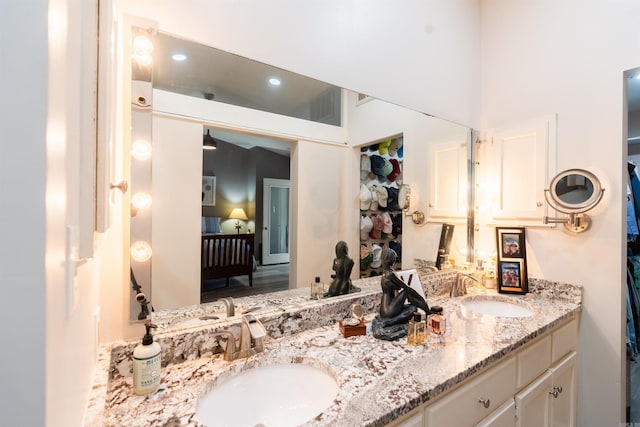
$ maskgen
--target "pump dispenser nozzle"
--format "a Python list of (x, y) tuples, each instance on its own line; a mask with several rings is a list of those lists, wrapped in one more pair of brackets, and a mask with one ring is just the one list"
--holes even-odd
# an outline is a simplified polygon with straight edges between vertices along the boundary
[(151, 345), (153, 342), (153, 337), (151, 333), (151, 329), (153, 328), (157, 328), (157, 325), (154, 324), (150, 322), (145, 322), (146, 332), (143, 338), (142, 343), (144, 345)]

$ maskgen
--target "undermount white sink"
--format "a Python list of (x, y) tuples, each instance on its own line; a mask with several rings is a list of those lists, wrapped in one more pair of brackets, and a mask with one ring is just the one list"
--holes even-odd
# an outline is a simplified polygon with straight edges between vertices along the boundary
[(489, 315), (503, 317), (528, 317), (533, 315), (533, 312), (522, 304), (514, 302), (510, 302), (498, 299), (468, 299), (461, 302), (461, 305), (464, 309)]
[(331, 405), (339, 390), (336, 380), (332, 375), (319, 368), (305, 364), (296, 363), (292, 364), (276, 364), (253, 368), (234, 375), (215, 386), (199, 399), (196, 416), (202, 424), (212, 427), (255, 426), (277, 427), (296, 426), (313, 418)]

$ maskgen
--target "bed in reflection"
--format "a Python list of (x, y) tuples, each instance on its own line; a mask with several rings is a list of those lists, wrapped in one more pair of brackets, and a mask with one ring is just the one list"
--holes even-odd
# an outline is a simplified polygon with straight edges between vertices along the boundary
[(230, 283), (230, 278), (235, 276), (248, 275), (249, 281), (249, 286), (253, 286), (253, 272), (255, 268), (254, 245), (254, 234), (203, 234), (201, 244), (201, 286), (203, 287), (207, 280), (219, 279), (224, 278), (228, 287)]

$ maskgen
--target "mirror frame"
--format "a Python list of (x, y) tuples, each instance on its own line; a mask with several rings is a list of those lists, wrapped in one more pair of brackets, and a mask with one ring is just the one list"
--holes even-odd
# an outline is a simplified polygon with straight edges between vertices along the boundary
[[(600, 181), (595, 174), (583, 169), (568, 169), (557, 174), (550, 182), (549, 189), (545, 190), (545, 195), (548, 195), (547, 202), (557, 211), (568, 214), (576, 214), (586, 212), (590, 210), (598, 204), (602, 199), (604, 190), (601, 185)], [(557, 185), (564, 179), (572, 175), (581, 175), (590, 180), (593, 186), (593, 192), (589, 198), (583, 202), (577, 203), (568, 203), (562, 200), (556, 191)]]

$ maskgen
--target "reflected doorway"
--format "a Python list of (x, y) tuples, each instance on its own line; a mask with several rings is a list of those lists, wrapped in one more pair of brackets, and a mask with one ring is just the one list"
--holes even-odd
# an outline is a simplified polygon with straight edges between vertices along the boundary
[(263, 183), (264, 206), (263, 212), (262, 265), (289, 263), (289, 215), (290, 193), (290, 180), (268, 178), (264, 178)]

